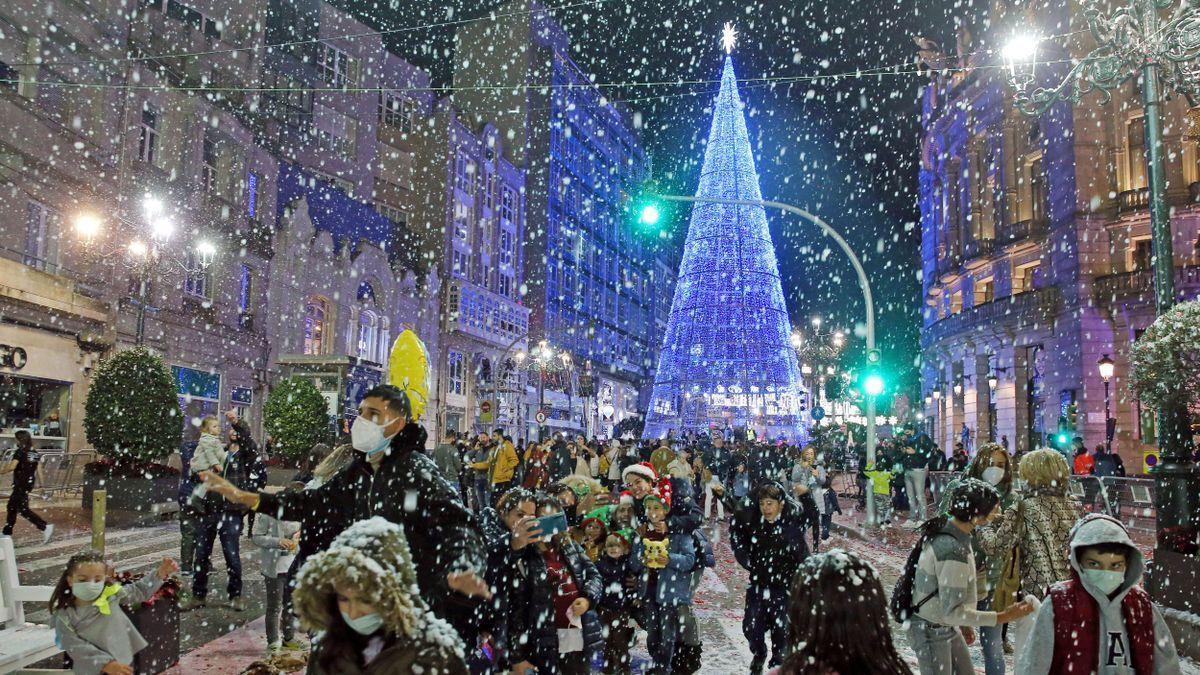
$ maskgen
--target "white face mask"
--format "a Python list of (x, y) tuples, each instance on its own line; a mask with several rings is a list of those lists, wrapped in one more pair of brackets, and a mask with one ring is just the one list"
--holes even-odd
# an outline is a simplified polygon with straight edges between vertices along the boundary
[(998, 467), (987, 467), (982, 473), (983, 480), (994, 486), (999, 484), (1003, 480), (1005, 473), (1005, 469)]
[(377, 454), (387, 448), (390, 443), (392, 436), (385, 436), (383, 431), (384, 426), (369, 420), (360, 415), (354, 421), (351, 428), (351, 440), (353, 448), (365, 453), (369, 456)]
[(98, 582), (75, 582), (70, 584), (72, 595), (85, 602), (91, 602), (97, 599), (101, 594), (106, 586), (103, 580)]
[(1105, 595), (1109, 595), (1123, 584), (1125, 579), (1125, 572), (1121, 571), (1102, 570), (1092, 569), (1086, 569), (1082, 571), (1085, 578), (1089, 583)]

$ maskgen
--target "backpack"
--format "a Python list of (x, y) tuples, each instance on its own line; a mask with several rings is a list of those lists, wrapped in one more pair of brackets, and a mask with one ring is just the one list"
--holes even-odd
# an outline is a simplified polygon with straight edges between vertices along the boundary
[(925, 544), (931, 542), (936, 535), (922, 536), (910, 552), (901, 575), (896, 581), (890, 601), (890, 610), (894, 620), (903, 624), (919, 611), (924, 604), (937, 595), (936, 591), (920, 600), (917, 604), (913, 605), (913, 589), (915, 581), (915, 576), (921, 553)]

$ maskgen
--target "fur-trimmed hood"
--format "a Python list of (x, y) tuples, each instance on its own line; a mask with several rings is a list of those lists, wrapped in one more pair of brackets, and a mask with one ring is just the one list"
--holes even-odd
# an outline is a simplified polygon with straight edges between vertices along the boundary
[(295, 612), (306, 627), (316, 631), (326, 631), (335, 619), (329, 610), (336, 587), (352, 587), (374, 606), (383, 618), (385, 628), (417, 650), (463, 659), (463, 644), (452, 627), (432, 613), (419, 592), (410, 551), (401, 527), (379, 516), (353, 524), (336, 538), (328, 549), (311, 557), (299, 571), (293, 598)]

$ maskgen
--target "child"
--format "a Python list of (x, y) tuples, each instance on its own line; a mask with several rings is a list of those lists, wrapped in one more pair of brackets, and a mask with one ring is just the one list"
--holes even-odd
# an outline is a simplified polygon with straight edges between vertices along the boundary
[(680, 608), (691, 604), (690, 578), (695, 562), (695, 545), (690, 533), (668, 534), (666, 520), (670, 505), (670, 492), (659, 489), (642, 498), (647, 522), (642, 528), (634, 546), (633, 556), (644, 569), (638, 594), (643, 606), (643, 618), (641, 624), (647, 633), (647, 645), (653, 664), (648, 673), (652, 675), (665, 675), (672, 672), (672, 662), (683, 623)]
[(628, 540), (632, 539), (634, 535), (634, 527), (635, 511), (631, 497), (626, 496), (614, 507), (610, 514), (608, 529), (611, 532), (620, 534)]
[(578, 531), (577, 541), (591, 561), (595, 562), (600, 558), (606, 544), (606, 540), (608, 535), (606, 527), (600, 517), (594, 516), (588, 516), (582, 523)]
[(879, 576), (874, 568), (855, 553), (834, 549), (825, 553), (812, 555), (800, 567), (792, 582), (787, 614), (789, 641), (788, 655), (779, 670), (779, 675), (792, 675), (837, 673), (863, 675), (909, 675), (911, 671), (896, 651), (887, 612), (887, 602)]
[(72, 658), (74, 673), (85, 675), (131, 675), (134, 655), (148, 645), (119, 605), (123, 602), (136, 605), (148, 600), (169, 576), (180, 568), (173, 559), (166, 558), (160, 563), (155, 573), (147, 574), (133, 584), (126, 586), (107, 582), (109, 568), (102, 554), (93, 550), (86, 550), (71, 557), (52, 594), (49, 605), (56, 634), (56, 644)]
[(1091, 514), (1082, 518), (1072, 530), (1070, 542), (1071, 579), (1051, 586), (1047, 602), (1043, 602), (1035, 615), (1031, 638), (1027, 640), (1018, 658), (1016, 672), (1038, 675), (1049, 673), (1096, 673), (1100, 675), (1145, 675), (1182, 672), (1171, 633), (1140, 583), (1144, 567), (1142, 553), (1132, 542), (1125, 527), (1118, 521), (1106, 515)]
[[(227, 454), (218, 436), (220, 432), (219, 422), (216, 416), (210, 415), (202, 418), (199, 429), (200, 435), (195, 451), (189, 464), (189, 469), (193, 475), (198, 475), (202, 471), (210, 471), (221, 475)], [(208, 491), (208, 487), (206, 483), (198, 481), (192, 493), (192, 505), (198, 508)]]
[(842, 513), (836, 491), (832, 487), (832, 474), (826, 474), (823, 486), (823, 495), (825, 508), (821, 511), (821, 540), (825, 541), (829, 539), (833, 513), (841, 514)]
[(974, 672), (967, 645), (975, 640), (974, 627), (1000, 625), (1027, 615), (1034, 609), (1026, 602), (1015, 603), (1001, 612), (978, 610), (978, 583), (971, 535), (976, 528), (992, 519), (997, 512), (1001, 496), (992, 486), (978, 479), (966, 477), (950, 490), (946, 510), (949, 515), (930, 519), (921, 526), (921, 537), (910, 555), (892, 597), (893, 613), (899, 622), (907, 621), (909, 641), (917, 657), (922, 675)]
[(596, 566), (604, 585), (604, 590), (598, 604), (599, 615), (608, 632), (604, 652), (604, 673), (628, 675), (631, 671), (629, 650), (635, 632), (630, 624), (634, 591), (638, 579), (636, 562), (630, 554), (631, 548), (628, 538), (620, 534), (612, 533), (605, 540), (604, 553), (597, 562)]
[(871, 479), (872, 490), (876, 513), (876, 522), (885, 525), (891, 523), (891, 507), (892, 503), (891, 490), (891, 482), (893, 475), (890, 466), (886, 466), (885, 462), (881, 459), (877, 464), (869, 467), (864, 471), (865, 475)]
[(730, 544), (738, 563), (749, 572), (749, 584), (746, 593), (743, 629), (753, 656), (750, 672), (756, 675), (761, 672), (768, 655), (766, 637), (769, 629), (771, 634), (771, 667), (781, 664), (787, 645), (787, 600), (792, 578), (808, 553), (803, 531), (805, 516), (799, 504), (789, 498), (782, 482), (767, 479), (757, 487), (750, 505), (735, 512), (730, 527)]
[[(265, 513), (257, 513), (255, 532), (251, 541), (260, 548), (265, 591), (267, 651), (269, 657), (282, 648), (294, 649), (300, 646), (294, 640), (294, 626), (291, 609), (291, 592), (288, 582), (288, 572), (296, 556), (299, 540), (300, 523), (293, 521), (283, 521)], [(273, 494), (282, 490), (282, 486), (267, 486), (261, 492)], [(282, 620), (282, 644), (279, 638)]]

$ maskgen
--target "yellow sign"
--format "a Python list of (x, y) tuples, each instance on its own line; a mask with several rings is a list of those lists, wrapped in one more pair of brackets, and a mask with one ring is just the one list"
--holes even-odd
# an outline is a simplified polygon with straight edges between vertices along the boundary
[(1157, 450), (1147, 450), (1143, 452), (1143, 463), (1142, 472), (1146, 474), (1150, 473), (1151, 469), (1155, 468), (1159, 461), (1159, 454)]

